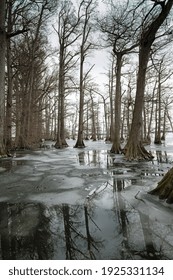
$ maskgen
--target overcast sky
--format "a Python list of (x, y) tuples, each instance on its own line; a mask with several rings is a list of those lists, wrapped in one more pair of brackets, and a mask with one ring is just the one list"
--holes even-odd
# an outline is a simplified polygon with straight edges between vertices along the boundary
[[(98, 83), (99, 84), (99, 88), (103, 94), (105, 90), (104, 85), (109, 82), (108, 81), (106, 74), (108, 71), (109, 59), (109, 55), (108, 50), (102, 49), (101, 50), (97, 50), (91, 51), (86, 61), (86, 65), (85, 67), (86, 69), (90, 67), (94, 64), (95, 65), (93, 69), (92, 70), (91, 74), (93, 78), (94, 83)], [(50, 42), (53, 46), (58, 48), (58, 38), (56, 32), (53, 30), (52, 23), (53, 25), (56, 20), (54, 20), (50, 23), (49, 28), (49, 34)], [(99, 10), (101, 13), (103, 9), (104, 11), (104, 6), (102, 3), (102, 1), (99, 1)], [(75, 2), (79, 0), (73, 0)], [(95, 38), (94, 38), (94, 39), (98, 40)], [(56, 55), (55, 58), (56, 60)]]

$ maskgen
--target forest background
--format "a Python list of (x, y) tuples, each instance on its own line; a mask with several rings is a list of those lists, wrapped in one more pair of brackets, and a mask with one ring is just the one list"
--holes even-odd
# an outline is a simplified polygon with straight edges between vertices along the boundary
[[(146, 0), (140, 1), (101, 1), (92, 0), (72, 1), (25, 0), (21, 2), (16, 0), (1, 0), (0, 21), (0, 39), (1, 43), (0, 52), (0, 152), (1, 156), (10, 155), (10, 151), (16, 149), (28, 149), (36, 147), (40, 144), (41, 139), (51, 139), (56, 141), (55, 148), (62, 148), (67, 146), (66, 138), (76, 139), (75, 147), (85, 147), (84, 140), (91, 139), (95, 140), (103, 138), (112, 142), (111, 152), (116, 153), (123, 152), (128, 160), (141, 159), (149, 160), (153, 157), (143, 146), (150, 143), (154, 132), (154, 144), (161, 144), (165, 138), (166, 132), (172, 128), (171, 112), (172, 98), (172, 61), (171, 57), (172, 39), (172, 23), (171, 10), (173, 1)], [(92, 62), (92, 56), (97, 50), (106, 50), (109, 63), (105, 68), (106, 81), (104, 88), (100, 88), (100, 80), (93, 75), (95, 66)], [(51, 46), (52, 34), (54, 33), (54, 45)]]

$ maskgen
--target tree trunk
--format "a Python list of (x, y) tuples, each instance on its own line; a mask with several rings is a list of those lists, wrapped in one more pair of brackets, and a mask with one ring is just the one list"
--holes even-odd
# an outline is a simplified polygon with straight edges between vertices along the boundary
[(83, 73), (84, 61), (84, 51), (83, 46), (82, 44), (80, 51), (80, 90), (79, 88), (80, 92), (79, 111), (79, 121), (78, 134), (77, 141), (74, 147), (77, 148), (84, 148), (85, 146), (83, 139), (83, 131), (84, 113), (84, 90), (83, 81), (84, 77)]
[(158, 105), (156, 111), (156, 126), (155, 137), (154, 142), (155, 144), (159, 144), (163, 143), (161, 141), (161, 79), (160, 75), (161, 75), (159, 72), (158, 86), (156, 104)]
[(113, 62), (112, 60), (111, 70), (109, 74), (109, 91), (110, 107), (110, 134), (109, 139), (105, 139), (108, 140), (113, 141), (114, 127), (114, 121), (113, 108), (114, 110), (113, 101), (113, 90), (114, 86), (113, 82), (114, 74), (113, 76), (114, 70), (114, 55), (113, 57)]
[(33, 136), (32, 129), (33, 125), (32, 121), (33, 113), (33, 103), (35, 92), (35, 82), (34, 78), (35, 72), (36, 62), (35, 64), (36, 56), (36, 52), (39, 42), (39, 36), (41, 27), (43, 23), (43, 20), (44, 12), (46, 8), (46, 4), (42, 3), (42, 5), (38, 21), (35, 32), (34, 37), (32, 43), (31, 55), (30, 62), (29, 82), (28, 91), (28, 101), (26, 109), (26, 113), (27, 121), (25, 129), (26, 133), (25, 134), (26, 139), (25, 140), (28, 147), (33, 143)]
[(91, 100), (88, 100), (87, 103), (87, 107), (86, 111), (87, 109), (86, 116), (86, 131), (85, 140), (89, 140), (89, 101)]
[(166, 104), (164, 108), (164, 112), (163, 125), (163, 130), (161, 138), (162, 141), (165, 141), (166, 127)]
[(115, 116), (114, 127), (113, 144), (111, 150), (112, 154), (113, 153), (119, 154), (121, 150), (120, 143), (120, 135), (121, 117), (121, 75), (122, 59), (122, 55), (121, 53), (117, 53), (116, 56), (117, 56), (116, 69), (116, 84), (115, 103)]
[(152, 101), (151, 106), (150, 115), (148, 125), (147, 138), (147, 142), (148, 140), (150, 144), (151, 141), (151, 136), (150, 138), (151, 131), (151, 127), (153, 118), (154, 110), (154, 101), (155, 91), (157, 83), (157, 81), (156, 81), (153, 89), (152, 98), (151, 103)]
[(60, 148), (67, 147), (68, 146), (65, 139), (64, 130), (64, 107), (65, 89), (65, 69), (64, 71), (65, 64), (64, 66), (65, 60), (65, 48), (63, 40), (62, 41), (60, 44), (60, 51), (59, 70), (59, 81), (58, 90), (59, 94), (58, 103), (58, 120), (57, 137), (55, 146), (56, 148)]
[[(93, 0), (89, 0), (91, 1), (82, 1), (81, 4), (84, 8), (83, 18), (82, 35), (82, 39), (80, 49), (80, 83), (79, 88), (80, 92), (79, 111), (79, 119), (78, 136), (77, 141), (74, 147), (76, 148), (79, 147), (85, 147), (84, 140), (83, 142), (84, 134), (83, 136), (84, 124), (83, 126), (84, 118), (84, 112), (83, 114), (84, 108), (84, 84), (86, 80), (87, 75), (88, 74), (84, 75), (84, 62), (88, 52), (92, 45), (92, 43), (87, 41), (89, 41), (89, 37), (92, 29), (90, 24), (90, 20), (93, 10), (92, 4)], [(80, 12), (80, 8), (79, 11), (77, 12)]]
[(91, 99), (91, 103), (92, 109), (91, 107), (92, 115), (92, 140), (95, 141), (96, 141), (96, 124), (95, 117), (94, 102), (93, 97), (91, 93), (90, 92)]
[[(7, 95), (6, 114), (5, 132), (5, 136), (6, 148), (9, 149), (10, 149), (12, 145), (12, 103), (12, 92), (13, 88), (12, 81), (12, 68), (11, 49), (11, 40), (8, 36), (6, 43), (7, 43), (7, 78), (8, 83), (7, 88)], [(9, 35), (12, 31), (12, 1), (9, 1), (8, 8), (8, 24), (7, 31)]]
[(108, 116), (106, 101), (105, 103), (105, 99), (103, 99), (104, 105), (104, 113), (105, 125), (106, 137), (105, 141), (108, 141), (110, 137), (110, 130), (108, 124), (108, 119), (107, 114)]
[(127, 144), (125, 148), (125, 155), (128, 160), (139, 159), (151, 159), (152, 157), (150, 153), (148, 153), (142, 145), (141, 140), (142, 117), (143, 103), (144, 98), (145, 80), (146, 71), (149, 57), (150, 47), (144, 48), (144, 47), (140, 49), (139, 56), (139, 68), (138, 73), (137, 86), (135, 102), (133, 117), (130, 134), (129, 137)]
[(125, 104), (124, 102), (123, 115), (121, 125), (120, 140), (122, 142), (124, 142), (124, 130), (125, 124), (126, 110)]
[(0, 157), (5, 155), (4, 136), (4, 123), (5, 115), (4, 117), (5, 111), (4, 109), (5, 105), (5, 63), (6, 45), (6, 41), (5, 22), (5, 16), (6, 6), (6, 2), (5, 0), (1, 0), (0, 17)]

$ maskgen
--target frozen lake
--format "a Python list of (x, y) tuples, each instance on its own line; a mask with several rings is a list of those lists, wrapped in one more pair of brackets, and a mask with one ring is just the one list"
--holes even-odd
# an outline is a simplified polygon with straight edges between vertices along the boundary
[(146, 148), (154, 154), (153, 162), (125, 162), (123, 155), (114, 155), (109, 152), (112, 144), (106, 144), (102, 141), (95, 142), (86, 141), (87, 148), (81, 149), (73, 149), (75, 141), (69, 140), (69, 147), (63, 150), (49, 149), (42, 149), (34, 151), (17, 152), (16, 158), (0, 160), (0, 259), (109, 259), (173, 259), (173, 207), (146, 193), (154, 188), (168, 169), (172, 166), (173, 158), (173, 144), (169, 136), (166, 143), (160, 146), (151, 145)]

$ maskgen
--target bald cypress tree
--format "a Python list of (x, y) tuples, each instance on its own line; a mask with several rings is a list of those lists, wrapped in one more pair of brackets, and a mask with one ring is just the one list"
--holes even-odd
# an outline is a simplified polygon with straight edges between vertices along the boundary
[(5, 63), (6, 45), (6, 41), (5, 22), (6, 2), (5, 0), (1, 0), (0, 17), (0, 157), (5, 155), (4, 138), (4, 121), (5, 115), (4, 117), (5, 112), (4, 107), (5, 109)]
[[(130, 160), (135, 159), (151, 159), (152, 155), (146, 151), (142, 144), (141, 139), (142, 117), (143, 104), (145, 88), (146, 72), (152, 45), (156, 39), (156, 35), (159, 29), (169, 14), (171, 9), (173, 5), (173, 0), (163, 1), (156, 1), (150, 0), (154, 2), (154, 5), (145, 17), (143, 23), (141, 35), (139, 41), (139, 63), (137, 79), (137, 83), (135, 103), (134, 107), (133, 118), (129, 138), (127, 144), (125, 148), (125, 154), (126, 158)], [(155, 13), (153, 17), (149, 21), (148, 19), (149, 15), (152, 15), (152, 12), (156, 9), (158, 9), (158, 13)], [(147, 21), (147, 24), (144, 23)]]

